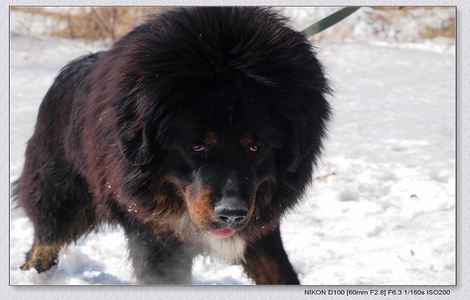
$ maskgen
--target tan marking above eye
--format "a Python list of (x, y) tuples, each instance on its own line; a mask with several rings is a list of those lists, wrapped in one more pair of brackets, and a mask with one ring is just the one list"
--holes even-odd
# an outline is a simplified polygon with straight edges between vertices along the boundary
[(203, 140), (204, 144), (209, 145), (213, 145), (217, 143), (218, 141), (217, 135), (213, 132), (210, 132), (206, 133)]
[(253, 136), (251, 132), (249, 132), (245, 134), (240, 141), (242, 145), (246, 146), (250, 146), (254, 144), (255, 141)]

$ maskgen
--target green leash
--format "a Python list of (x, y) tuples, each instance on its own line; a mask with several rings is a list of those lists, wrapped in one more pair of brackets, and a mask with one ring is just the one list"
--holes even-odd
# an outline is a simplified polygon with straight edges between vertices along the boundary
[(303, 30), (302, 32), (308, 37), (312, 36), (334, 25), (350, 15), (359, 9), (361, 7), (346, 7), (324, 18)]

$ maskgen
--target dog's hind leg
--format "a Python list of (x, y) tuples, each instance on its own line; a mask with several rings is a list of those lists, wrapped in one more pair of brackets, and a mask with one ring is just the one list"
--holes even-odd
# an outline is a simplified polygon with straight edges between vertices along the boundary
[(90, 231), (94, 224), (94, 212), (92, 202), (87, 183), (80, 175), (75, 173), (64, 163), (58, 161), (45, 163), (41, 166), (37, 166), (27, 155), (25, 167), (20, 178), (16, 183), (15, 194), (19, 202), (34, 225), (34, 241), (32, 247), (26, 255), (26, 262), (21, 266), (21, 270), (27, 270), (33, 267), (39, 272), (46, 271), (56, 264), (60, 248), (78, 239), (81, 235)]

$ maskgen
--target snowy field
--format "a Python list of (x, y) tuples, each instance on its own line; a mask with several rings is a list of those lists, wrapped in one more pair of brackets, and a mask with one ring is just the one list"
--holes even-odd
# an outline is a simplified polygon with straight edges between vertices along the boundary
[[(281, 229), (286, 250), (302, 284), (311, 285), (381, 284), (434, 285), (455, 283), (455, 59), (453, 51), (437, 51), (431, 47), (399, 47), (382, 44), (354, 44), (322, 43), (318, 48), (320, 57), (334, 86), (335, 94), (330, 100), (334, 110), (334, 119), (331, 124), (324, 154), (315, 174), (316, 178), (299, 206), (285, 217)], [(78, 241), (61, 252), (58, 266), (45, 273), (37, 274), (35, 270), (19, 271), (26, 251), (31, 247), (33, 231), (31, 224), (20, 209), (11, 209), (11, 284), (133, 284), (133, 279), (127, 257), (126, 241), (121, 230), (106, 228)], [(11, 180), (18, 178), (24, 159), (25, 143), (32, 133), (39, 104), (58, 71), (68, 60), (103, 47), (72, 41), (30, 37), (12, 32), (11, 42)], [(197, 284), (254, 284), (247, 277), (240, 266), (232, 266), (198, 256), (194, 262), (193, 281)]]

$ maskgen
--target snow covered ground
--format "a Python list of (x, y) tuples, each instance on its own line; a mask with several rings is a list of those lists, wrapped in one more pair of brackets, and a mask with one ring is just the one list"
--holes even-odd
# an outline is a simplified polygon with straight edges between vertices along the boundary
[[(455, 58), (452, 51), (436, 52), (433, 48), (413, 49), (386, 45), (322, 43), (317, 49), (334, 86), (335, 94), (330, 100), (334, 110), (334, 119), (331, 124), (324, 154), (316, 172), (316, 178), (299, 206), (285, 217), (281, 229), (286, 250), (302, 284), (318, 285), (375, 284), (411, 285), (426, 284), (455, 284)], [(32, 225), (20, 209), (11, 209), (11, 284), (132, 284), (133, 280), (127, 257), (126, 241), (120, 229), (105, 228), (82, 239), (61, 252), (58, 266), (47, 272), (38, 275), (35, 270), (25, 271), (18, 270), (32, 242)], [(11, 39), (11, 179), (15, 180), (21, 171), (25, 143), (32, 133), (39, 104), (58, 71), (67, 61), (87, 52), (99, 50), (102, 46), (48, 38), (35, 38), (13, 33)], [(252, 284), (240, 266), (231, 266), (199, 256), (194, 263), (193, 275), (195, 284)]]

